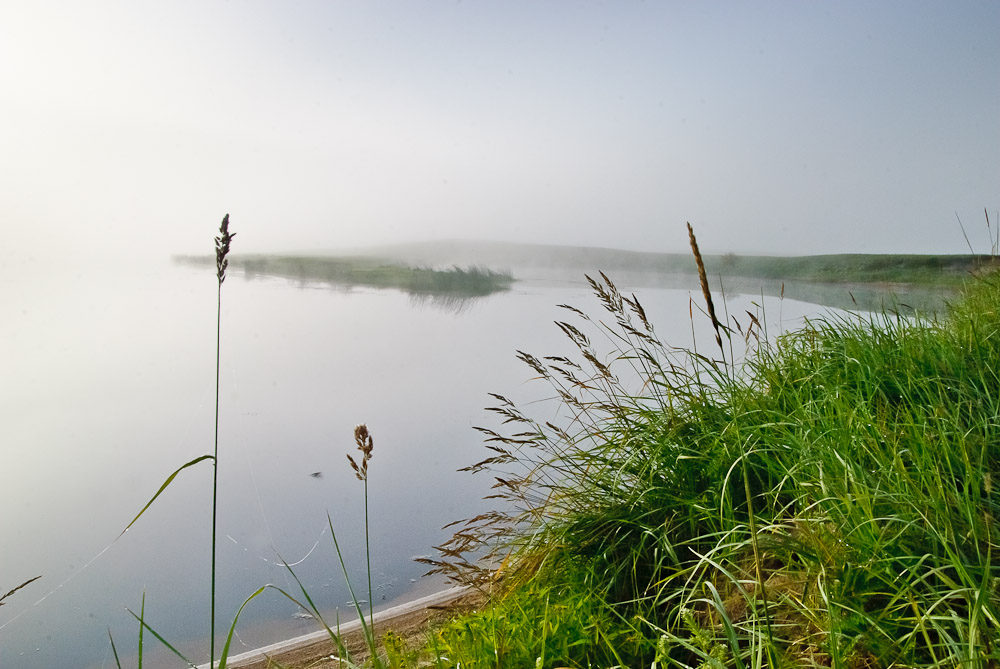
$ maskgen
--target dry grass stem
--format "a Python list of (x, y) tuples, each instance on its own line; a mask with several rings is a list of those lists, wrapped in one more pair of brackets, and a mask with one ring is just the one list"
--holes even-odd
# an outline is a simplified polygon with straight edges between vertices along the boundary
[(41, 575), (30, 579), (26, 581), (20, 585), (14, 588), (2, 596), (0, 596), (0, 607), (4, 604), (3, 600), (4, 600), (31, 583), (41, 578)]
[(723, 349), (720, 328), (720, 323), (716, 315), (714, 304), (710, 290), (705, 267), (691, 224), (687, 223), (690, 245), (696, 261), (700, 283), (703, 295), (707, 305), (708, 313), (715, 331), (716, 341), (721, 351)]

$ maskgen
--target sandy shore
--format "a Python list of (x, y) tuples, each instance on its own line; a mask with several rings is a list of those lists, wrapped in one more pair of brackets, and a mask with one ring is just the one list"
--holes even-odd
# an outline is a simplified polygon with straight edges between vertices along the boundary
[[(391, 608), (375, 614), (375, 634), (377, 639), (390, 630), (405, 639), (413, 647), (421, 645), (429, 629), (449, 619), (459, 612), (474, 609), (482, 603), (483, 595), (473, 590), (454, 587)], [(229, 666), (235, 669), (266, 669), (280, 665), (289, 669), (314, 669), (342, 667), (337, 657), (337, 649), (325, 631), (319, 631), (256, 650), (242, 653), (229, 659)], [(359, 622), (355, 620), (340, 627), (340, 636), (353, 661), (358, 662), (369, 654)]]

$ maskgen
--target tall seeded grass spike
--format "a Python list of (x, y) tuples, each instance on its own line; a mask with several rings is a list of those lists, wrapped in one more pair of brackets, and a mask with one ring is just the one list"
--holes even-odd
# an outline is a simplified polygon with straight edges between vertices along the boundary
[(361, 424), (356, 426), (354, 434), (358, 449), (362, 454), (360, 467), (350, 454), (346, 455), (350, 464), (358, 479), (362, 481), (367, 481), (367, 475), (368, 463), (372, 456), (373, 446), (373, 439), (365, 424)]
[(211, 566), (210, 661), (210, 669), (215, 669), (215, 625), (216, 603), (216, 569), (217, 519), (218, 463), (219, 407), (221, 340), (221, 291), (228, 262), (231, 241), (236, 233), (229, 233), (229, 215), (227, 212), (221, 223), (219, 236), (215, 238), (218, 286), (217, 315), (216, 391), (215, 414), (215, 433), (213, 459), (212, 544)]
[(215, 238), (215, 242), (217, 266), (217, 273), (218, 281), (220, 285), (224, 282), (225, 276), (225, 272), (228, 266), (228, 262), (227, 257), (230, 250), (231, 240), (235, 237), (235, 233), (229, 233), (229, 214), (227, 213), (223, 218), (220, 229), (220, 236)]
[(724, 350), (721, 337), (720, 324), (716, 315), (715, 309), (708, 282), (705, 266), (691, 225), (688, 221), (687, 226), (690, 244), (697, 266), (700, 284), (704, 298), (706, 302), (709, 316), (715, 331), (715, 337), (720, 350)]
[[(354, 435), (358, 450), (362, 453), (360, 466), (350, 454), (346, 456), (357, 478), (364, 483), (365, 525), (365, 547), (368, 582), (369, 622), (373, 634), (374, 626), (372, 592), (371, 565), (371, 558), (369, 528), (368, 474), (368, 463), (372, 457), (373, 447), (373, 439), (366, 424), (360, 424), (355, 427)], [(370, 635), (369, 640), (374, 639)], [(374, 646), (372, 652), (374, 657)]]

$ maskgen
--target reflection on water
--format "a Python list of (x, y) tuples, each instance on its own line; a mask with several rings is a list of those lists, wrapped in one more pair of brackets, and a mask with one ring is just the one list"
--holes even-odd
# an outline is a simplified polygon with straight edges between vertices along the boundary
[[(445, 267), (416, 266), (400, 262), (364, 256), (297, 255), (236, 255), (228, 259), (230, 270), (242, 269), (244, 277), (251, 280), (263, 277), (281, 277), (298, 282), (302, 285), (319, 283), (342, 289), (355, 287), (399, 290), (411, 294), (443, 296), (482, 297), (508, 290), (513, 279), (509, 271), (500, 271), (479, 265), (462, 266), (457, 264)], [(175, 256), (175, 263), (191, 266), (211, 265), (212, 258), (205, 256)]]
[(954, 294), (953, 290), (938, 288), (916, 288), (905, 286), (858, 284), (832, 284), (805, 282), (784, 282), (770, 280), (727, 278), (723, 281), (716, 280), (712, 282), (716, 290), (724, 290), (728, 294), (739, 293), (786, 298), (846, 311), (858, 311), (898, 313), (905, 315), (934, 313), (943, 311)]
[[(459, 290), (425, 291), (402, 290), (408, 296), (410, 305), (417, 308), (428, 308), (435, 309), (455, 315), (460, 315), (497, 293), (506, 292), (510, 287), (491, 289), (484, 293)], [(246, 271), (242, 277), (249, 281), (281, 281), (300, 290), (328, 290), (343, 294), (364, 293), (380, 289), (353, 283), (333, 281), (318, 281), (300, 277), (277, 277), (273, 275), (256, 272)]]
[[(898, 311), (904, 314), (941, 312), (956, 292), (951, 289), (878, 284), (825, 283), (771, 280), (755, 278), (709, 276), (709, 281), (714, 291), (730, 296), (765, 297), (794, 300), (845, 311), (892, 312)], [(700, 292), (697, 275), (670, 275), (647, 272), (615, 272), (611, 276), (619, 287), (631, 289), (661, 288)], [(564, 279), (569, 278), (561, 272), (554, 275)]]
[(451, 294), (431, 294), (409, 294), (409, 301), (410, 305), (417, 308), (432, 308), (455, 315), (462, 315), (477, 305), (489, 300), (489, 296), (463, 296)]

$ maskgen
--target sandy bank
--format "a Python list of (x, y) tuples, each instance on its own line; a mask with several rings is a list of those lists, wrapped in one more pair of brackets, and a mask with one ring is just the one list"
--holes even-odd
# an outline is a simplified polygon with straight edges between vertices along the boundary
[[(416, 645), (423, 641), (426, 631), (434, 625), (445, 621), (458, 612), (475, 608), (482, 602), (482, 596), (476, 591), (460, 587), (454, 587), (375, 613), (375, 632), (377, 639), (390, 630)], [(314, 669), (343, 666), (337, 659), (336, 648), (324, 629), (312, 633), (239, 654), (229, 658), (228, 666), (237, 669), (266, 669), (280, 665), (289, 669)], [(341, 639), (355, 662), (368, 655), (359, 620), (355, 620), (340, 626)], [(198, 669), (207, 669), (208, 665), (203, 665)]]

